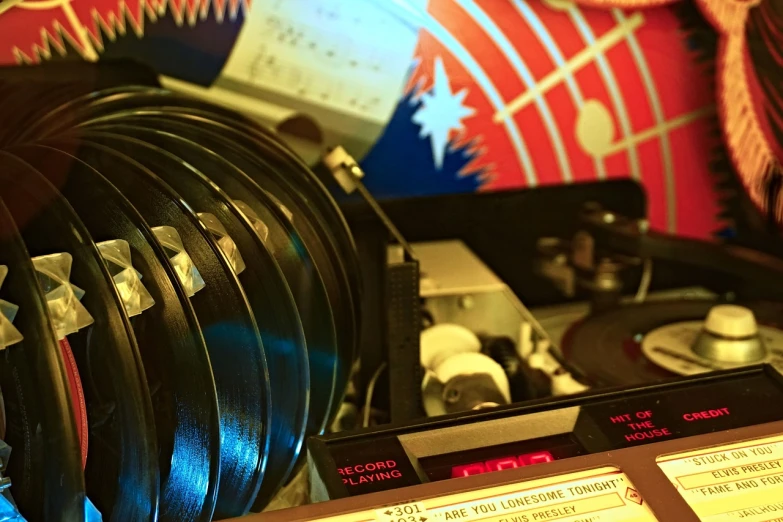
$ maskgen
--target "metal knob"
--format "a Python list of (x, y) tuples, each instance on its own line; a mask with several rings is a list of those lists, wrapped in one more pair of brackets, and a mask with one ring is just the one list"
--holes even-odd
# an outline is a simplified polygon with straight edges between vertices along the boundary
[(752, 311), (744, 307), (733, 305), (720, 305), (712, 308), (707, 316), (703, 329), (699, 334), (693, 346), (693, 350), (697, 355), (711, 360), (725, 363), (746, 364), (762, 360), (766, 357), (767, 351), (760, 336), (756, 320)]

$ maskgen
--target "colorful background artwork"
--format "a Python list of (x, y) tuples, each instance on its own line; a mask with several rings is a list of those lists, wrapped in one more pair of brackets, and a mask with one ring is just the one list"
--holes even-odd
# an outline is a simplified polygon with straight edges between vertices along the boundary
[(135, 56), (159, 69), (166, 85), (239, 108), (278, 128), (287, 128), (305, 156), (339, 142), (363, 160), (368, 188), (381, 197), (498, 190), (630, 177), (644, 184), (649, 195), (651, 223), (656, 229), (696, 237), (707, 237), (724, 228), (710, 160), (721, 139), (714, 83), (714, 63), (704, 62), (701, 31), (710, 31), (707, 21), (697, 30), (685, 21), (700, 18), (696, 6), (686, 2), (638, 10), (581, 6), (565, 0), (255, 0), (252, 5), (240, 1), (162, 0), (5, 0), (0, 17), (0, 63), (29, 62), (70, 57), (97, 59), (108, 56)]
[(717, 54), (717, 84), (718, 106), (722, 123), (724, 138), (732, 160), (754, 203), (779, 224), (783, 224), (783, 2), (779, 0), (698, 0), (701, 9), (720, 34), (720, 41)]

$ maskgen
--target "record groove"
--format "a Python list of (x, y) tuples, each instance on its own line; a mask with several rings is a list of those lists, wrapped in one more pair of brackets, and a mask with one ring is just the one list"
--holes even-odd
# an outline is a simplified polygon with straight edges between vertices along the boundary
[(220, 473), (215, 519), (237, 516), (246, 513), (257, 494), (266, 464), (270, 438), (268, 427), (271, 423), (272, 408), (267, 364), (260, 338), (258, 325), (250, 309), (246, 294), (213, 238), (192, 210), (175, 191), (153, 173), (131, 158), (105, 146), (76, 140), (59, 139), (43, 142), (56, 148), (78, 149), (77, 157), (91, 166), (122, 192), (151, 226), (172, 226), (178, 231), (186, 248), (206, 283), (206, 287), (191, 298), (208, 349), (217, 391), (222, 435)]
[[(336, 322), (339, 356), (336, 381), (338, 390), (345, 389), (358, 341), (357, 318), (352, 311), (351, 288), (346, 267), (337, 251), (336, 240), (322, 224), (323, 218), (313, 210), (307, 199), (274, 171), (263, 159), (251, 153), (212, 129), (205, 130), (191, 127), (188, 120), (135, 118), (128, 118), (121, 120), (153, 127), (177, 125), (176, 133), (180, 136), (192, 140), (202, 146), (219, 152), (220, 156), (244, 172), (272, 198), (279, 200), (286, 208), (296, 210), (292, 223), (312, 252), (314, 259), (322, 273)], [(338, 404), (342, 397), (341, 392), (334, 400)]]
[[(74, 208), (94, 240), (123, 239), (131, 245), (134, 267), (142, 276), (142, 282), (155, 300), (155, 305), (131, 321), (140, 348), (149, 387), (156, 390), (152, 397), (160, 452), (161, 488), (160, 520), (211, 520), (217, 489), (220, 445), (219, 418), (214, 380), (206, 347), (195, 313), (171, 263), (149, 227), (121, 193), (98, 173), (76, 158), (55, 149), (39, 146), (26, 146), (8, 149), (47, 176)], [(197, 454), (207, 458), (193, 458)]]
[[(234, 111), (151, 86), (123, 86), (95, 91), (90, 85), (105, 84), (89, 67), (75, 67), (86, 72), (83, 79), (66, 67), (68, 83), (60, 86), (42, 75), (19, 73), (29, 88), (0, 74), (0, 93), (11, 112), (2, 116), (0, 166), (0, 193), (20, 231), (5, 226), (0, 203), (0, 229), (20, 234), (32, 256), (60, 251), (74, 256), (72, 280), (87, 292), (81, 301), (93, 315), (95, 323), (67, 336), (76, 364), (70, 374), (57, 345), (55, 365), (34, 369), (28, 356), (4, 365), (10, 352), (0, 353), (0, 385), (7, 383), (7, 370), (57, 373), (53, 384), (65, 385), (59, 401), (61, 423), (68, 425), (70, 459), (62, 460), (75, 480), (58, 515), (46, 504), (29, 501), (50, 483), (23, 479), (13, 486), (34, 521), (80, 521), (85, 518), (84, 489), (108, 520), (124, 522), (166, 521), (199, 522), (234, 517), (265, 507), (303, 461), (301, 449), (306, 436), (324, 433), (336, 414), (358, 352), (361, 311), (361, 281), (357, 250), (345, 219), (321, 181), (276, 134)], [(42, 457), (49, 448), (44, 432), (34, 447), (20, 443), (20, 471), (32, 479), (51, 471)], [(129, 318), (113, 275), (142, 283), (155, 303), (134, 310)], [(119, 239), (118, 248), (129, 250), (133, 262), (104, 260), (95, 243)], [(76, 425), (86, 415), (90, 437), (86, 471), (82, 474)], [(32, 386), (20, 400), (29, 414), (56, 416), (59, 410), (43, 408)], [(78, 374), (83, 382), (86, 410), (78, 400)], [(23, 419), (14, 409), (14, 393), (9, 393), (10, 419)], [(48, 326), (52, 320), (44, 314), (34, 319)], [(195, 293), (182, 277), (197, 281)], [(68, 511), (70, 501), (79, 513)]]
[[(48, 308), (28, 252), (9, 211), (0, 198), (0, 263), (9, 267), (9, 272), (0, 290), (0, 297), (20, 306), (13, 325), (25, 336), (21, 343), (6, 348), (0, 355), (0, 385), (2, 389), (6, 421), (5, 441), (14, 449), (5, 474), (11, 478), (15, 500), (29, 522), (35, 522), (61, 519), (77, 522), (84, 521), (84, 500), (85, 490), (78, 436), (74, 425), (64, 361), (51, 325)], [(0, 155), (0, 166), (5, 166), (5, 158)]]
[[(295, 245), (289, 234), (296, 232), (279, 229), (291, 222), (270, 199), (264, 207), (251, 191), (253, 182), (234, 166), (226, 161), (217, 153), (179, 136), (162, 131), (121, 124), (91, 129), (136, 138), (170, 152), (190, 165), (198, 165), (200, 172), (220, 188), (221, 198), (256, 203), (253, 207), (263, 214), (266, 233), (273, 226), (273, 237), (286, 242), (284, 249), (276, 248), (266, 239), (258, 237), (277, 263), (290, 289), (303, 326), (308, 357), (310, 362), (310, 378), (311, 384), (309, 426), (308, 435), (320, 433), (328, 420), (334, 394), (337, 350), (331, 311), (319, 275), (312, 272), (313, 268), (301, 241)], [(251, 228), (253, 235), (261, 235), (255, 228)], [(272, 275), (267, 269), (262, 269), (268, 277)], [(273, 300), (280, 300), (280, 296), (273, 296)], [(261, 252), (259, 256), (265, 257), (267, 253)], [(290, 380), (284, 379), (290, 388)], [(244, 179), (245, 185), (237, 179)]]
[[(191, 129), (187, 137), (203, 146), (210, 146), (204, 141), (210, 137), (228, 141), (220, 149), (233, 149), (250, 157), (256, 164), (256, 168), (243, 170), (290, 209), (313, 215), (312, 219), (321, 234), (321, 242), (334, 248), (332, 262), (339, 267), (340, 277), (344, 279), (346, 305), (335, 308), (351, 310), (352, 331), (351, 362), (355, 359), (357, 351), (356, 328), (355, 323), (360, 321), (361, 282), (359, 276), (360, 272), (355, 245), (343, 217), (331, 196), (311, 171), (286, 147), (281, 147), (278, 140), (254, 125), (244, 124), (245, 119), (231, 120), (222, 114), (211, 114), (194, 108), (184, 112), (178, 110), (146, 109), (135, 108), (131, 110), (117, 111), (120, 107), (101, 107), (106, 114), (101, 117), (101, 111), (79, 118), (81, 126), (112, 122), (164, 117), (167, 122), (179, 121), (187, 124)], [(132, 102), (134, 98), (127, 98), (122, 103)], [(154, 121), (147, 124), (153, 127), (158, 123)], [(241, 167), (234, 158), (231, 163)], [(171, 97), (172, 102), (182, 99)], [(149, 96), (141, 92), (140, 97)]]
[(82, 377), (89, 415), (92, 442), (85, 472), (87, 494), (108, 520), (152, 521), (157, 517), (159, 488), (156, 437), (151, 402), (137, 345), (121, 300), (97, 248), (71, 208), (47, 181), (22, 161), (3, 153), (4, 167), (0, 173), (0, 192), (17, 224), (31, 255), (36, 256), (65, 252), (73, 255), (72, 282), (86, 291), (81, 301), (94, 318), (93, 325), (68, 337)]

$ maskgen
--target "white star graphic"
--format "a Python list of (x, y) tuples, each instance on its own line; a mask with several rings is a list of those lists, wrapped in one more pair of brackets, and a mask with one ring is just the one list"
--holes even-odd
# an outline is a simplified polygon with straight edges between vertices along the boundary
[(447, 74), (442, 61), (439, 57), (435, 59), (434, 70), (434, 80), (432, 89), (428, 92), (421, 95), (422, 105), (412, 117), (412, 121), (421, 127), (420, 138), (430, 137), (434, 162), (437, 169), (442, 167), (451, 132), (455, 130), (459, 131), (463, 129), (462, 119), (472, 116), (476, 112), (473, 108), (464, 106), (463, 102), (468, 93), (467, 87), (456, 93), (452, 93)]

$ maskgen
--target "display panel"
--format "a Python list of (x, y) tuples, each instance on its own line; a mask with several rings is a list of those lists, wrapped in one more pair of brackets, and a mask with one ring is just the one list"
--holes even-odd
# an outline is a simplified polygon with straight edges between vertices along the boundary
[(679, 493), (702, 521), (715, 521), (770, 522), (783, 520), (783, 435), (664, 456), (658, 459), (658, 465), (675, 486)]
[(783, 413), (780, 409), (763, 406), (780, 403), (783, 398), (780, 385), (763, 375), (747, 375), (743, 379), (727, 380), (718, 380), (696, 387), (687, 387), (676, 390), (652, 390), (648, 393), (610, 401), (600, 401), (583, 407), (574, 431), (590, 453), (605, 451), (714, 432), (780, 420)]
[[(476, 414), (467, 414), (449, 419), (430, 419), (424, 423), (408, 427), (402, 426), (344, 437), (338, 436), (311, 440), (311, 456), (326, 479), (331, 499), (405, 487), (428, 481), (438, 481), (575, 457), (761, 424), (783, 419), (783, 410), (759, 405), (779, 404), (783, 397), (778, 374), (761, 368), (691, 379), (668, 385), (653, 386), (634, 392), (605, 393), (568, 401), (552, 401), (546, 413), (523, 406), (481, 412), (479, 422)], [(408, 434), (416, 434), (416, 450), (404, 446)], [(432, 457), (431, 452), (443, 448), (443, 454)], [(471, 446), (476, 449), (459, 450)]]
[(462, 452), (419, 459), (419, 464), (426, 474), (430, 481), (437, 481), (458, 478), (540, 464), (586, 454), (585, 450), (572, 434), (563, 434), (554, 436), (523, 441), (490, 447), (485, 447)]

